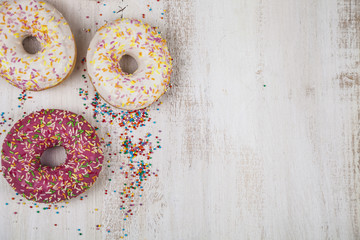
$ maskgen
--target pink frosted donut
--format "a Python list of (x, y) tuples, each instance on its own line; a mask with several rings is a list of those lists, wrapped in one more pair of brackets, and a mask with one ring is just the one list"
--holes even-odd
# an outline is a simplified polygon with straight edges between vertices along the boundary
[[(27, 199), (39, 202), (51, 203), (69, 199), (77, 196), (92, 186), (97, 178), (102, 168), (103, 156), (98, 137), (93, 127), (81, 116), (68, 111), (51, 109), (35, 112), (18, 121), (12, 128), (6, 137), (3, 144), (1, 157), (3, 174), (5, 178), (11, 186), (17, 192)], [(62, 146), (66, 149), (67, 157), (64, 164), (53, 168), (40, 164), (40, 157), (45, 150), (55, 146)]]

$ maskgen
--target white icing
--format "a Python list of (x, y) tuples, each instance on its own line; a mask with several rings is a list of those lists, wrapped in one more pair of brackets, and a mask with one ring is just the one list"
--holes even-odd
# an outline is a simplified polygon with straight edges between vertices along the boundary
[[(155, 29), (146, 24), (142, 24), (140, 20), (120, 19), (106, 25), (99, 29), (90, 44), (87, 55), (87, 69), (94, 86), (98, 92), (107, 102), (116, 107), (128, 110), (134, 110), (144, 108), (148, 106), (158, 99), (167, 89), (169, 84), (172, 67), (172, 61), (165, 41)], [(128, 75), (122, 71), (119, 65), (120, 60), (123, 55), (129, 55), (136, 59), (139, 68), (132, 74)]]
[[(67, 22), (60, 12), (51, 5), (42, 1), (32, 0), (11, 0), (0, 3), (0, 76), (14, 85), (22, 89), (32, 90), (36, 91), (46, 89), (56, 85), (66, 78), (71, 71), (76, 59), (76, 48), (72, 32)], [(22, 44), (23, 40), (29, 36), (34, 36), (41, 44), (42, 50), (34, 54), (30, 54), (25, 51)]]

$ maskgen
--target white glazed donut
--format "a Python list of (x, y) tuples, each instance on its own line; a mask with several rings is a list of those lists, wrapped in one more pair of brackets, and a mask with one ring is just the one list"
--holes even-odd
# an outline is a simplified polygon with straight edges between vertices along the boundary
[[(167, 47), (166, 42), (156, 30), (147, 24), (143, 24), (140, 20), (120, 19), (105, 25), (99, 29), (90, 44), (87, 55), (87, 66), (89, 75), (95, 88), (103, 99), (113, 106), (127, 110), (133, 110), (145, 108), (157, 100), (160, 96), (164, 94), (168, 88), (172, 69), (172, 61)], [(124, 55), (128, 55), (132, 57), (137, 61), (138, 69), (132, 74), (128, 74), (122, 71), (119, 64), (120, 60)]]
[[(0, 76), (7, 81), (20, 89), (37, 91), (49, 88), (58, 84), (66, 78), (72, 72), (76, 59), (76, 50), (74, 38), (70, 28), (64, 17), (51, 5), (42, 1), (34, 0), (6, 0), (0, 4)], [(41, 50), (34, 54), (27, 53), (23, 46), (23, 40), (30, 36), (35, 37), (41, 43)]]

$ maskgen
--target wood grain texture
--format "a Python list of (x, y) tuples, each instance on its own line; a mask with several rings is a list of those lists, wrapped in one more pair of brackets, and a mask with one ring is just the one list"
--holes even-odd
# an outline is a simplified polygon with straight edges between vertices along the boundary
[[(154, 155), (152, 162), (154, 168), (159, 169), (159, 177), (150, 179), (145, 186), (143, 206), (134, 209), (134, 215), (124, 222), (122, 212), (118, 210), (119, 200), (115, 195), (105, 195), (103, 190), (113, 191), (126, 180), (120, 175), (112, 175), (111, 170), (105, 168), (95, 186), (86, 193), (88, 197), (83, 200), (73, 199), (58, 214), (51, 210), (37, 213), (27, 205), (17, 204), (10, 199), (15, 195), (4, 179), (0, 178), (0, 239), (120, 239), (124, 227), (129, 239), (360, 239), (360, 175), (359, 162), (360, 80), (359, 76), (360, 52), (360, 2), (356, 0), (275, 0), (225, 0), (134, 0), (92, 1), (50, 0), (68, 20), (76, 38), (78, 49), (78, 61), (85, 56), (87, 47), (97, 27), (96, 22), (102, 23), (121, 17), (141, 18), (146, 13), (144, 21), (159, 28), (166, 39), (174, 60), (173, 87), (161, 100), (160, 111), (151, 111), (151, 116), (158, 124), (141, 130), (145, 132), (162, 130), (162, 149)], [(26, 102), (23, 109), (17, 107), (18, 103), (16, 99), (21, 91), (0, 80), (1, 111), (11, 111), (11, 116), (18, 120), (24, 111), (29, 112), (45, 107), (61, 108), (81, 113), (85, 110), (77, 89), (86, 86), (81, 77), (83, 68), (80, 60), (72, 76), (58, 87), (39, 93), (31, 93), (33, 99)], [(94, 122), (95, 126), (101, 127), (99, 135), (103, 136), (108, 132), (122, 133), (122, 129)], [(112, 166), (120, 165), (124, 158), (110, 158)], [(119, 143), (114, 137), (111, 152), (120, 149)], [(114, 14), (112, 10), (127, 6), (122, 13)], [(85, 118), (92, 120), (91, 111), (85, 111)], [(167, 10), (164, 19), (160, 19), (163, 8)], [(96, 224), (103, 224), (102, 230), (95, 230)], [(154, 8), (150, 13), (147, 4)], [(82, 237), (76, 229), (81, 229)]]

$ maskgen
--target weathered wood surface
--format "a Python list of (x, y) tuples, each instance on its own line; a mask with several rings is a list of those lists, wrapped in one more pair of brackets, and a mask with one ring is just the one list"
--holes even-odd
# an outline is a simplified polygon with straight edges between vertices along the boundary
[[(105, 169), (85, 200), (73, 199), (57, 215), (54, 210), (36, 212), (27, 205), (12, 203), (14, 193), (2, 177), (0, 181), (0, 239), (119, 239), (124, 227), (129, 235), (127, 239), (344, 239), (360, 239), (359, 107), (360, 27), (360, 2), (356, 0), (304, 0), (300, 1), (234, 0), (223, 1), (211, 0), (136, 0), (100, 1), (107, 6), (100, 6), (97, 1), (79, 0), (50, 0), (68, 20), (77, 40), (79, 60), (85, 56), (87, 47), (97, 27), (94, 23), (121, 17), (111, 11), (127, 6), (122, 13), (124, 17), (142, 18), (142, 14), (146, 13), (144, 21), (159, 27), (167, 41), (174, 60), (173, 87), (162, 99), (160, 110), (151, 113), (162, 133), (162, 149), (153, 156), (152, 165), (159, 170), (159, 177), (150, 179), (146, 186), (143, 203), (126, 222), (121, 219), (117, 210), (118, 197), (104, 195), (104, 188), (111, 190), (122, 183), (123, 179), (119, 177), (110, 182), (111, 172)], [(17, 97), (21, 91), (0, 80), (2, 111), (10, 111), (15, 119), (20, 118), (23, 111), (29, 112), (42, 108), (63, 108), (79, 113), (84, 111), (77, 89), (83, 86), (81, 61), (74, 72), (61, 86), (39, 93), (32, 93), (33, 99), (26, 102), (23, 109), (18, 108)], [(114, 129), (94, 122), (101, 129), (99, 135)], [(91, 120), (91, 111), (85, 111), (85, 117)], [(103, 224), (100, 230), (95, 230), (96, 224)], [(152, 5), (153, 11), (149, 12), (147, 4)], [(164, 19), (159, 18), (165, 8)]]

